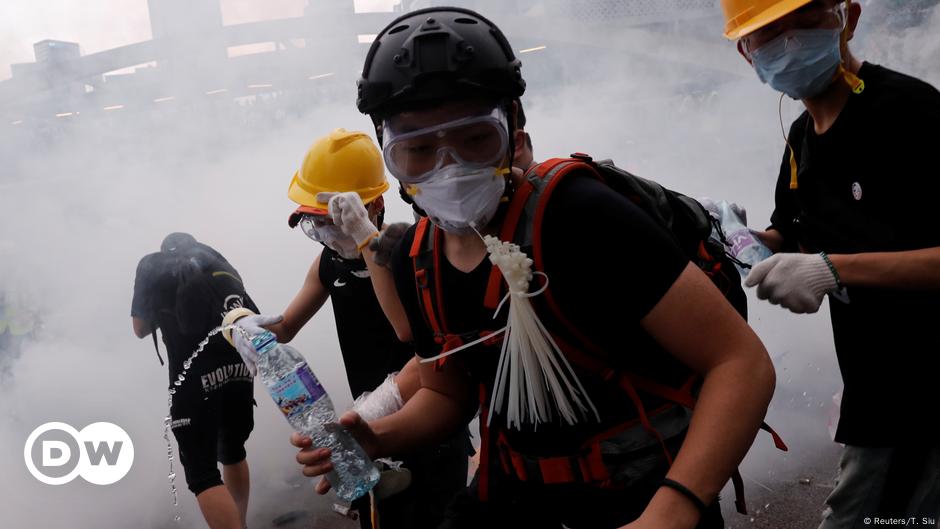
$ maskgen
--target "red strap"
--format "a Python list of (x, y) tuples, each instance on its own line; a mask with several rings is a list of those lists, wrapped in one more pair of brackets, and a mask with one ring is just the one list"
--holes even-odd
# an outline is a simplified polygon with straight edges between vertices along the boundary
[[(412, 258), (415, 271), (415, 280), (420, 304), (427, 322), (433, 333), (436, 343), (443, 345), (443, 352), (456, 348), (463, 343), (461, 337), (448, 333), (446, 321), (442, 303), (442, 295), (440, 281), (440, 231), (426, 218), (421, 218), (417, 225), (413, 242), (409, 253)], [(442, 369), (447, 357), (438, 360), (435, 365), (438, 370)], [(427, 263), (427, 254), (430, 250), (432, 262)], [(426, 237), (432, 238), (427, 241)], [(426, 247), (427, 242), (430, 248)]]
[[(573, 456), (565, 456), (538, 458), (528, 457), (512, 449), (504, 435), (501, 432), (497, 439), (500, 454), (504, 469), (508, 473), (512, 473), (519, 479), (523, 481), (538, 479), (545, 484), (554, 484), (580, 482), (600, 484), (610, 482), (610, 476), (608, 470), (603, 461), (599, 442), (594, 443), (584, 453)], [(532, 461), (532, 465), (537, 465), (540, 476), (529, 476), (527, 461)]]
[[(582, 467), (583, 476), (589, 476), (591, 480), (603, 482), (609, 480), (610, 478), (607, 468), (603, 461), (599, 442), (593, 444), (587, 457), (583, 460), (585, 464)], [(583, 472), (586, 466), (587, 472)]]
[(433, 275), (435, 295), (435, 306), (439, 317), (440, 327), (440, 333), (447, 334), (450, 332), (449, 327), (444, 309), (442, 292), (441, 277), (441, 268), (440, 263), (442, 251), (442, 231), (434, 225), (431, 235), (434, 239), (433, 246), (434, 271)]
[(531, 182), (525, 181), (515, 192), (502, 224), (500, 235), (501, 239), (505, 241), (509, 241), (513, 240), (517, 227), (529, 198), (535, 189)]
[(620, 386), (628, 395), (633, 402), (638, 412), (640, 422), (645, 430), (651, 435), (656, 438), (663, 450), (668, 466), (672, 467), (673, 461), (672, 456), (666, 446), (664, 440), (659, 432), (654, 428), (650, 422), (644, 406), (639, 396), (627, 377), (620, 377)]
[[(624, 373), (613, 370), (606, 365), (599, 359), (594, 356), (586, 354), (568, 344), (562, 337), (553, 337), (561, 347), (570, 361), (586, 370), (599, 374), (606, 380), (615, 382), (629, 397), (637, 410), (639, 422), (648, 433), (658, 440), (666, 457), (667, 462), (671, 466), (673, 461), (661, 435), (652, 425), (643, 403), (636, 391), (631, 378)], [(653, 415), (660, 413), (671, 407), (667, 405), (654, 410)], [(674, 390), (670, 388), (670, 392), (674, 392), (680, 395), (685, 388), (690, 387), (687, 383), (681, 390)], [(682, 400), (686, 400), (683, 396)]]
[(576, 477), (571, 466), (571, 459), (567, 457), (556, 457), (552, 458), (543, 458), (538, 460), (539, 467), (543, 483), (547, 484), (570, 483), (576, 481)]
[[(535, 269), (541, 271), (545, 270), (541, 244), (542, 236), (542, 228), (545, 210), (552, 194), (564, 177), (576, 170), (584, 170), (598, 179), (603, 179), (593, 166), (581, 160), (575, 159), (561, 159), (557, 158), (548, 160), (540, 164), (533, 169), (538, 176), (550, 179), (541, 192), (533, 217), (532, 250)], [(559, 322), (581, 343), (588, 349), (594, 352), (603, 354), (602, 350), (576, 326), (567, 319), (555, 299), (551, 288), (547, 288), (543, 294), (545, 302)]]
[(768, 432), (772, 437), (776, 448), (782, 451), (788, 451), (788, 447), (783, 440), (779, 434), (771, 427), (765, 422), (762, 422), (760, 429)]
[(417, 223), (414, 237), (409, 254), (410, 258), (415, 258), (419, 255), (421, 248), (429, 223), (429, 219), (426, 217), (422, 217)]
[(580, 160), (569, 158), (550, 158), (529, 169), (527, 176), (532, 173), (541, 178), (545, 178), (548, 174), (558, 166), (564, 163), (577, 163), (582, 164), (585, 166), (589, 166), (589, 165)]
[(498, 266), (493, 265), (490, 274), (487, 286), (486, 294), (484, 300), (484, 307), (490, 310), (495, 310), (498, 306), (501, 300), (502, 288), (502, 282), (503, 278)]
[[(529, 198), (534, 190), (533, 185), (527, 181), (517, 189), (514, 194), (503, 221), (500, 236), (502, 241), (512, 241), (521, 217)], [(501, 300), (503, 279), (502, 274), (497, 266), (492, 266), (484, 302), (486, 308), (493, 310), (497, 308)]]
[[(443, 334), (440, 324), (438, 322), (434, 308), (432, 295), (427, 285), (422, 288), (420, 284), (418, 286), (418, 292), (421, 297), (422, 305), (429, 324), (435, 336), (439, 336)], [(426, 282), (426, 270), (416, 270), (416, 280), (420, 279)]]
[(514, 451), (510, 451), (509, 454), (511, 463), (514, 470), (518, 478), (523, 481), (527, 481), (528, 477), (527, 472), (525, 466), (525, 461), (523, 457), (518, 453)]
[(426, 217), (419, 220), (416, 227), (415, 236), (409, 254), (412, 259), (415, 273), (416, 290), (427, 322), (436, 337), (442, 335), (442, 329), (439, 323), (435, 309), (428, 276), (434, 274), (423, 268), (419, 261), (420, 256), (422, 255), (425, 238), (430, 225), (429, 221)]

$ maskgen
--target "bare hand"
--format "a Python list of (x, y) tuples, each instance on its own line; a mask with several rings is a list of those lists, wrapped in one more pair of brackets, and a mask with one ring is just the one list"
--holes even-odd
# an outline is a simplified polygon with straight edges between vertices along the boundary
[[(331, 451), (326, 448), (314, 447), (311, 438), (295, 432), (291, 434), (290, 441), (292, 445), (301, 449), (296, 456), (297, 462), (302, 465), (302, 474), (309, 477), (323, 476), (334, 469), (331, 459)], [(367, 422), (363, 421), (355, 411), (349, 411), (340, 418), (339, 423), (355, 438), (370, 457), (374, 457), (378, 450), (378, 442), (377, 437)], [(331, 486), (328, 480), (324, 477), (316, 486), (317, 493), (324, 494), (329, 491)]]

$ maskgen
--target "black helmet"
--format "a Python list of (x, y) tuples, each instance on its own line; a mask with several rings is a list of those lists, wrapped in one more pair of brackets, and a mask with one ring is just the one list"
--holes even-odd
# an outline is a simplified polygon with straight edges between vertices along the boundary
[(197, 245), (197, 241), (193, 236), (187, 233), (181, 232), (174, 232), (167, 235), (161, 244), (161, 252), (166, 253), (171, 253), (188, 249)]
[(410, 12), (391, 22), (374, 40), (368, 53), (358, 85), (357, 106), (361, 113), (384, 117), (412, 103), (464, 96), (475, 97), (491, 97), (498, 100), (511, 100), (519, 98), (525, 90), (520, 61), (516, 59), (508, 42), (497, 26), (474, 11), (453, 7), (434, 7)]

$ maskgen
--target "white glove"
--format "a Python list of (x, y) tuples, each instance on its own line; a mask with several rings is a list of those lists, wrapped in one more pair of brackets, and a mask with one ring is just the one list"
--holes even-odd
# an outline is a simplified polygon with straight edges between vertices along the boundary
[[(703, 197), (697, 200), (714, 218), (721, 219), (718, 203), (707, 197)], [(747, 212), (745, 208), (735, 203), (732, 202), (728, 204), (730, 208), (741, 220), (744, 225), (747, 225)]]
[(329, 213), (333, 219), (333, 223), (346, 235), (352, 238), (360, 249), (379, 233), (375, 226), (369, 218), (368, 212), (358, 194), (354, 192), (345, 192), (341, 193), (317, 193), (317, 202), (328, 202)]
[(357, 412), (363, 420), (368, 422), (391, 414), (396, 412), (403, 407), (404, 403), (400, 394), (399, 388), (395, 380), (397, 373), (393, 373), (388, 375), (385, 381), (372, 392), (366, 392), (359, 396), (353, 404), (353, 410)]
[(814, 313), (818, 310), (825, 295), (839, 289), (835, 275), (821, 254), (780, 253), (772, 256), (754, 266), (745, 280), (745, 286), (752, 287), (757, 286), (757, 296), (774, 304), (778, 304), (796, 313)]
[(238, 319), (234, 324), (238, 329), (233, 329), (232, 336), (235, 347), (252, 376), (257, 375), (257, 365), (259, 357), (257, 352), (251, 342), (251, 338), (266, 331), (266, 327), (283, 321), (283, 315), (250, 315)]

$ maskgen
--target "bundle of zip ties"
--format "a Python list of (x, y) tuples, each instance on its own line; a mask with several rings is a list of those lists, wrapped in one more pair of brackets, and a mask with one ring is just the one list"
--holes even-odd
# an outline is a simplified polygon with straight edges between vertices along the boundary
[[(595, 420), (600, 420), (597, 410), (560, 348), (537, 316), (529, 299), (542, 294), (548, 286), (548, 278), (543, 272), (532, 272), (533, 261), (515, 244), (488, 235), (481, 237), (486, 245), (490, 261), (499, 268), (509, 287), (509, 291), (497, 307), (494, 318), (509, 299), (509, 313), (506, 327), (472, 342), (421, 362), (431, 362), (482, 342), (505, 332), (488, 417), (491, 422), (495, 410), (505, 409), (507, 425), (519, 429), (525, 424), (534, 426), (553, 421), (555, 417), (570, 425), (578, 423), (593, 413)], [(536, 274), (545, 278), (545, 285), (535, 292), (529, 293), (529, 283)]]

